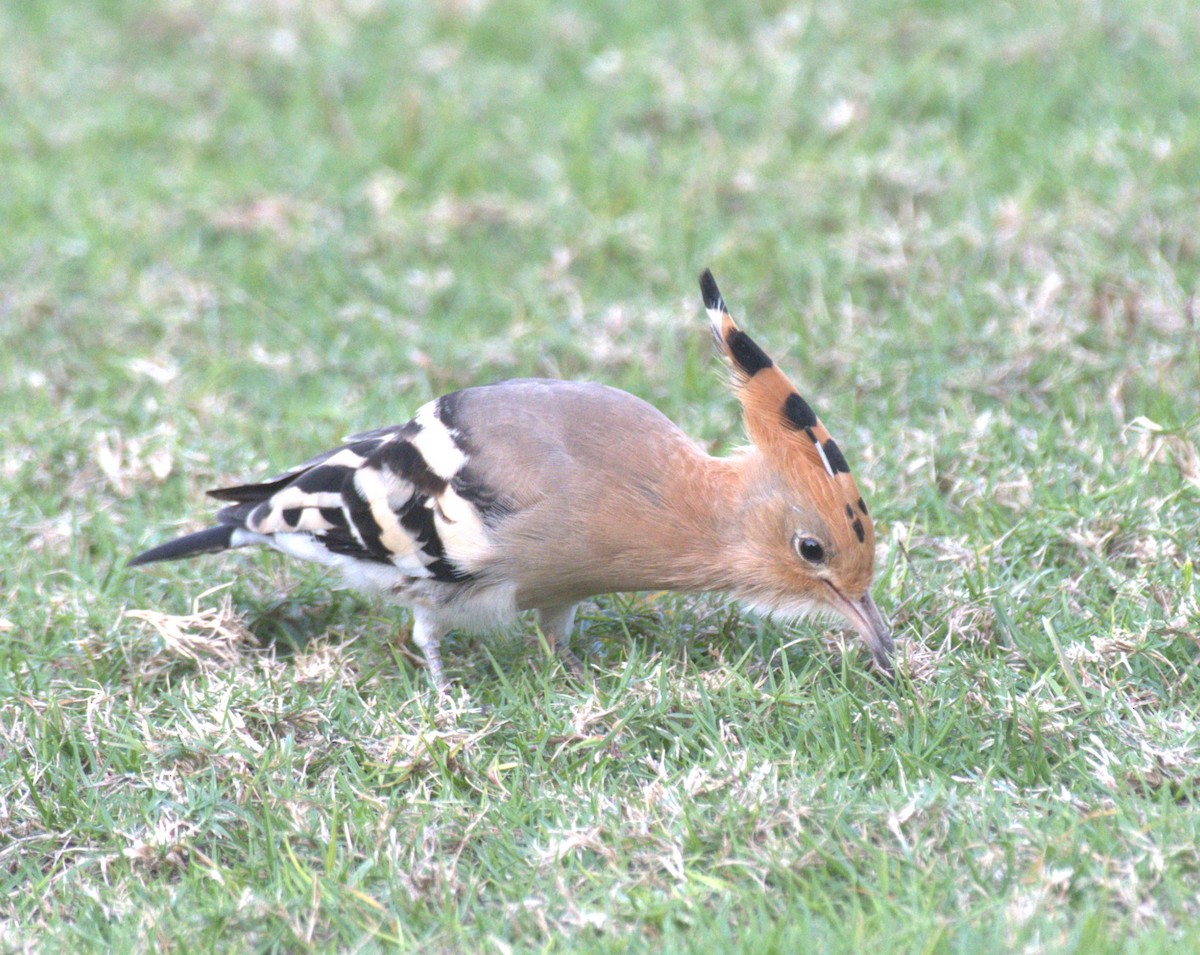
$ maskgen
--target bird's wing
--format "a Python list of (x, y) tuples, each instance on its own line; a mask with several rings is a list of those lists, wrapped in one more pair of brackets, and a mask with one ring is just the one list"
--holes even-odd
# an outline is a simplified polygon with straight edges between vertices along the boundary
[(468, 580), (489, 555), (489, 537), (485, 520), (501, 506), (499, 494), (468, 472), (469, 457), (459, 432), (440, 420), (437, 400), (423, 407), (409, 424), (353, 435), (347, 443), (265, 482), (209, 491), (211, 496), (233, 503), (218, 514), (220, 522), (243, 528), (281, 549), (332, 564), (346, 557), (362, 561), (394, 565), (403, 575), (451, 582)]

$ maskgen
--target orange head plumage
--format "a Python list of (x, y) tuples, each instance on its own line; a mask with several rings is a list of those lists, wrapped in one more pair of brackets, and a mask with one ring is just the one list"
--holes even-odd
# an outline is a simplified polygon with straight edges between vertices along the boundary
[(746, 568), (746, 584), (739, 589), (748, 602), (770, 612), (798, 615), (815, 610), (834, 610), (854, 625), (880, 666), (889, 673), (893, 645), (889, 629), (871, 598), (870, 589), (874, 571), (875, 539), (873, 521), (841, 450), (811, 407), (772, 360), (733, 320), (711, 273), (706, 269), (700, 279), (701, 292), (719, 347), (731, 364), (747, 432), (756, 452), (748, 460), (758, 464), (752, 512), (755, 518), (746, 529), (755, 536), (754, 558)]

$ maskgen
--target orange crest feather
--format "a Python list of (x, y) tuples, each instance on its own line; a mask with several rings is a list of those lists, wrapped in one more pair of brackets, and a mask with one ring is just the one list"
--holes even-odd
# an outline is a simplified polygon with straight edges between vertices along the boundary
[(844, 517), (858, 542), (874, 547), (873, 523), (842, 452), (812, 409), (770, 357), (733, 321), (710, 271), (705, 270), (699, 281), (715, 339), (735, 372), (735, 390), (742, 404), (747, 435), (768, 462), (792, 484), (800, 486), (827, 511), (844, 511)]

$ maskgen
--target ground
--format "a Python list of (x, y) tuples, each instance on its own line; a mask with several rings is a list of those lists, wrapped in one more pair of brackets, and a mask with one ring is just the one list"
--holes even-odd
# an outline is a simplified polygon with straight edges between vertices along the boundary
[[(1166, 952), (1200, 950), (1196, 541), (1200, 507), (1197, 209), (1200, 205), (1200, 21), (1191, 2), (779, 3), (308, 0), (49, 1), (0, 9), (0, 622), (0, 948), (188, 950)], [(411, 653), (405, 614), (336, 590), (319, 570), (245, 553), (129, 572), (127, 557), (210, 516), (204, 489), (273, 473), (358, 430), (405, 420), (423, 401), (455, 387), (530, 374), (603, 380), (651, 400), (716, 453), (743, 440), (695, 288), (701, 268), (712, 267), (736, 317), (788, 371), (844, 449), (876, 517), (880, 545), (876, 600), (893, 621), (904, 661), (895, 685), (875, 679), (855, 642), (835, 627), (764, 624), (713, 597), (617, 596), (585, 604), (575, 646), (595, 677), (579, 686), (525, 632), (447, 641), (454, 696), (439, 704)]]

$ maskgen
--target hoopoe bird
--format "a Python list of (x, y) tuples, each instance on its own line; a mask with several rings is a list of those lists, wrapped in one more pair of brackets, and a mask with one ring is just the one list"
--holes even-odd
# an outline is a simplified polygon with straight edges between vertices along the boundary
[(482, 630), (509, 622), (521, 611), (536, 610), (543, 635), (573, 670), (579, 666), (567, 647), (579, 601), (601, 594), (626, 591), (723, 591), (757, 611), (794, 620), (812, 613), (840, 616), (853, 625), (883, 672), (891, 673), (892, 636), (871, 595), (875, 549), (874, 524), (842, 452), (813, 410), (764, 351), (734, 323), (709, 270), (699, 283), (716, 341), (732, 368), (751, 446), (723, 458), (711, 456), (654, 407), (631, 394), (599, 384), (523, 378), (456, 391), (423, 405), (409, 423), (352, 435), (344, 444), (264, 482), (208, 491), (211, 497), (230, 503), (216, 514), (217, 525), (160, 545), (131, 559), (131, 566), (258, 544), (335, 569), (352, 588), (383, 595), (412, 609), (412, 636), (439, 691), (449, 688), (438, 646), (449, 629)]

